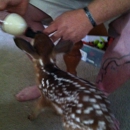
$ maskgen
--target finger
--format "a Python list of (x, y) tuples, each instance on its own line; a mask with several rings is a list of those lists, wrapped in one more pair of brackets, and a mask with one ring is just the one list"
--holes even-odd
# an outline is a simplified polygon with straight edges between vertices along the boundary
[(53, 23), (51, 24), (45, 29), (44, 30), (43, 32), (48, 35), (49, 35), (55, 32), (56, 30), (57, 32), (57, 29), (56, 24)]
[(17, 13), (21, 15), (24, 15), (27, 9), (28, 5), (28, 1), (24, 1), (16, 5), (11, 5), (10, 7), (10, 4), (7, 8), (9, 13), (10, 12)]
[(0, 3), (0, 11), (5, 10), (7, 5), (5, 1), (1, 2)]
[(52, 40), (54, 42), (61, 38), (62, 36), (62, 32), (61, 31), (57, 31), (51, 36), (50, 37)]
[(61, 34), (56, 32), (55, 34), (54, 34), (50, 37), (53, 42), (54, 42), (61, 38)]
[(6, 9), (9, 11), (7, 12), (12, 13), (16, 13), (20, 15), (24, 15), (26, 11), (24, 10), (22, 10), (18, 7), (10, 7)]

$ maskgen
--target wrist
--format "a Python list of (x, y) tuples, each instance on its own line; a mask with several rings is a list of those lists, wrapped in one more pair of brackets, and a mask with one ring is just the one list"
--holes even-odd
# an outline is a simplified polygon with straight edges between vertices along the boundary
[(88, 8), (89, 7), (84, 7), (83, 9), (85, 13), (93, 27), (97, 26), (96, 22)]

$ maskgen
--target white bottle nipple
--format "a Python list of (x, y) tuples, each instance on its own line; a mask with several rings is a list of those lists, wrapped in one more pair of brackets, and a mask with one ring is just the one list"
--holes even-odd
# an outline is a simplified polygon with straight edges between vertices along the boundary
[(19, 15), (14, 13), (7, 15), (3, 21), (0, 21), (2, 24), (2, 30), (5, 32), (16, 36), (21, 35), (25, 32), (27, 28), (27, 24), (23, 18)]

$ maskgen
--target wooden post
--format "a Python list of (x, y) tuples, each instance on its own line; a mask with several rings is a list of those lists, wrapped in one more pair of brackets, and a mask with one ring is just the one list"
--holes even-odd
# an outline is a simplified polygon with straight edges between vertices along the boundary
[(71, 52), (64, 54), (64, 56), (63, 57), (67, 68), (67, 72), (70, 72), (72, 74), (77, 75), (76, 68), (80, 61), (81, 57), (80, 49), (81, 49), (83, 44), (80, 40), (80, 42), (76, 43), (71, 51)]

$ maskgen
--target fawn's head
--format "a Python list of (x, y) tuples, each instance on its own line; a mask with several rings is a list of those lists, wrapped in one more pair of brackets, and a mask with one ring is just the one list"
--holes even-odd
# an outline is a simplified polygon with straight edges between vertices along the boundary
[(46, 34), (42, 33), (38, 33), (36, 34), (35, 34), (33, 42), (34, 43), (30, 43), (25, 40), (21, 38), (15, 37), (14, 40), (18, 48), (19, 48), (24, 51), (28, 54), (34, 59), (37, 60), (42, 59), (42, 60), (44, 64), (48, 64), (52, 61), (49, 59), (55, 59), (55, 55), (58, 53), (60, 53), (64, 52), (64, 53), (68, 52), (72, 49), (73, 43), (69, 41), (63, 41), (62, 39), (56, 44), (58, 45), (54, 45), (52, 41)]

